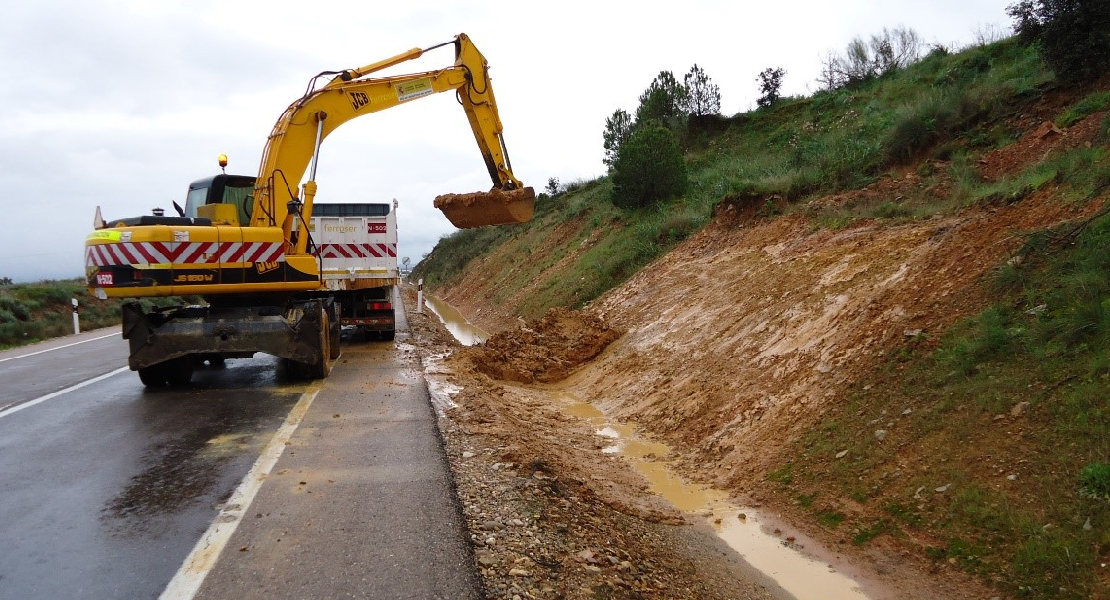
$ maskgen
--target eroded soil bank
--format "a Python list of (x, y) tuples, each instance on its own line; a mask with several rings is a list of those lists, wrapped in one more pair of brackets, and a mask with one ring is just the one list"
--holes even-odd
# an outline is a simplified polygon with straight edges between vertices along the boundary
[[(725, 204), (712, 224), (588, 307), (582, 319), (591, 336), (619, 334), (599, 355), (580, 364), (562, 364), (564, 348), (515, 318), (513, 304), (487, 305), (494, 292), (483, 287), (503, 265), (494, 260), (475, 261), (465, 280), (441, 294), (487, 331), (508, 336), (450, 364), (461, 385), (458, 432), (496, 436), (494, 461), (512, 463), (516, 469), (538, 458), (564, 484), (574, 482), (576, 499), (590, 498), (627, 519), (668, 522), (674, 514), (643, 495), (643, 482), (605, 461), (578, 453), (604, 444), (572, 419), (552, 414), (553, 394), (568, 392), (593, 403), (612, 419), (634, 423), (676, 452), (684, 476), (728, 493), (744, 506), (759, 506), (816, 539), (839, 569), (856, 571), (874, 598), (990, 598), (1003, 596), (947, 562), (928, 559), (920, 549), (929, 540), (890, 540), (881, 536), (862, 546), (850, 543), (851, 533), (819, 525), (794, 496), (784, 495), (767, 480), (773, 470), (791, 461), (792, 444), (845, 404), (852, 385), (871, 375), (910, 339), (935, 339), (957, 321), (981, 310), (989, 301), (985, 278), (1019, 251), (1028, 233), (1083, 219), (1102, 209), (1105, 201), (1067, 202), (1049, 184), (1030, 194), (911, 222), (863, 221), (843, 229), (816, 228), (811, 212), (921, 193), (946, 197), (944, 186), (926, 191), (914, 170), (888, 174), (869, 188), (816, 200), (806, 210), (771, 219)], [(982, 177), (991, 181), (1059, 151), (1095, 143), (1100, 113), (1066, 131), (1033, 127), (1018, 143), (983, 156), (978, 166)], [(938, 454), (959, 458), (959, 449), (900, 446), (916, 464)], [(914, 414), (892, 406), (889, 445), (897, 443), (897, 414)], [(833, 452), (813, 459), (831, 464), (842, 457)], [(626, 532), (626, 524), (609, 519), (608, 530)], [(829, 498), (839, 497), (840, 489), (817, 490)], [(865, 510), (845, 504), (841, 511)], [(884, 444), (882, 435), (868, 443)]]

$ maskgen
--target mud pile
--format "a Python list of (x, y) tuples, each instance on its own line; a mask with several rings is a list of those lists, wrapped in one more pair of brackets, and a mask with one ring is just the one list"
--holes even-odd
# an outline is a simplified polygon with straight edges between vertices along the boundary
[(495, 334), (483, 344), (460, 352), (459, 358), (472, 364), (474, 369), (494, 379), (524, 383), (542, 382), (549, 383), (565, 379), (574, 368), (597, 356), (612, 342), (622, 334), (597, 316), (574, 312), (563, 308), (550, 310), (541, 320)]

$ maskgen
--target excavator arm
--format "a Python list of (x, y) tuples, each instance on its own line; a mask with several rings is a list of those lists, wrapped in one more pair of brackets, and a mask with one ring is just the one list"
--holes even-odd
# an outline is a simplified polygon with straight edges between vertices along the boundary
[[(314, 79), (305, 95), (290, 105), (276, 123), (264, 150), (255, 189), (251, 225), (258, 227), (283, 227), (292, 254), (304, 254), (308, 237), (296, 233), (312, 214), (312, 205), (316, 190), (315, 171), (322, 141), (335, 129), (354, 118), (383, 110), (432, 94), (454, 90), (466, 113), (494, 187), (489, 193), (439, 196), (435, 203), (458, 228), (523, 222), (531, 219), (534, 202), (534, 191), (524, 186), (512, 173), (486, 60), (464, 33), (454, 39), (456, 59), (454, 65), (437, 71), (375, 78), (369, 75), (419, 57), (429, 50), (416, 48), (390, 58), (355, 69), (322, 73)], [(312, 88), (319, 77), (331, 75), (330, 81), (316, 90)], [(298, 192), (297, 188), (307, 169), (309, 177)]]

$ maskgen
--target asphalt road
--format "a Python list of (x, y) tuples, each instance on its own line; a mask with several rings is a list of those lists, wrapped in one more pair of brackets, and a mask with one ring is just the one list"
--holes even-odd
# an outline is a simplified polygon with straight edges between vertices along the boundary
[[(326, 382), (286, 382), (275, 370), (275, 359), (228, 360), (227, 369), (199, 368), (191, 385), (177, 390), (147, 391), (126, 365), (126, 344), (116, 332), (102, 331), (0, 354), (0, 598), (236, 598), (478, 598), (478, 583), (418, 360), (400, 332), (397, 343), (348, 344)], [(217, 527), (229, 536), (223, 552), (213, 553), (210, 536)], [(272, 470), (258, 471), (267, 451), (273, 453)], [(183, 573), (193, 583), (180, 586)]]

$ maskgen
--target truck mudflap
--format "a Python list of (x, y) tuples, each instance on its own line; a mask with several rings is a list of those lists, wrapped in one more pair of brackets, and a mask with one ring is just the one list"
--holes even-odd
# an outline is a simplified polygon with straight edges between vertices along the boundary
[(334, 304), (328, 300), (314, 300), (294, 304), (287, 307), (240, 307), (218, 308), (207, 306), (187, 306), (144, 314), (139, 303), (127, 303), (122, 308), (123, 336), (130, 344), (129, 366), (133, 370), (140, 371), (164, 363), (192, 356), (246, 356), (261, 352), (306, 365), (315, 365), (330, 358), (331, 332), (325, 335), (321, 329), (333, 327)]

